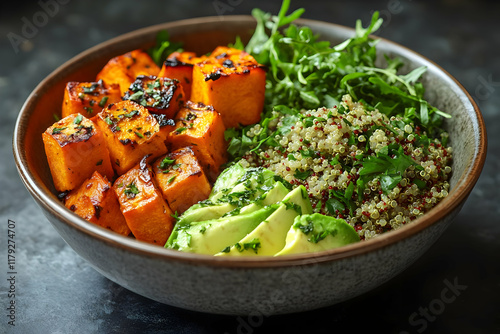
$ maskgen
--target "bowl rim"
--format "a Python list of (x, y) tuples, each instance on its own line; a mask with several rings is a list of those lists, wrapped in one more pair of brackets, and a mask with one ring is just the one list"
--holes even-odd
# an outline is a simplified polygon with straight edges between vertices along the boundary
[[(238, 268), (262, 268), (312, 264), (344, 259), (365, 254), (388, 246), (406, 239), (439, 221), (458, 207), (468, 197), (479, 177), (485, 162), (487, 149), (486, 127), (481, 113), (475, 101), (457, 79), (431, 60), (406, 47), (387, 39), (376, 36), (372, 37), (409, 54), (433, 66), (452, 82), (465, 97), (473, 109), (476, 122), (478, 141), (472, 161), (464, 178), (460, 179), (449, 195), (423, 216), (400, 228), (383, 234), (369, 240), (321, 252), (289, 255), (280, 257), (265, 256), (247, 257), (221, 257), (176, 251), (138, 241), (132, 238), (123, 236), (90, 223), (71, 212), (51, 193), (41, 188), (27, 167), (27, 159), (23, 147), (26, 124), (45, 87), (55, 80), (62, 73), (70, 71), (78, 62), (99, 50), (113, 44), (121, 44), (143, 35), (149, 35), (158, 31), (185, 25), (194, 25), (204, 23), (223, 22), (227, 24), (245, 21), (246, 25), (256, 21), (250, 15), (229, 15), (224, 17), (212, 16), (187, 19), (153, 25), (126, 33), (100, 43), (76, 55), (57, 68), (38, 84), (28, 97), (20, 110), (13, 133), (13, 151), (17, 169), (23, 183), (40, 206), (68, 226), (113, 247), (132, 252), (137, 255), (157, 258), (168, 261), (177, 261), (207, 266)], [(333, 23), (308, 19), (297, 19), (296, 24), (321, 26), (354, 34), (355, 29)]]

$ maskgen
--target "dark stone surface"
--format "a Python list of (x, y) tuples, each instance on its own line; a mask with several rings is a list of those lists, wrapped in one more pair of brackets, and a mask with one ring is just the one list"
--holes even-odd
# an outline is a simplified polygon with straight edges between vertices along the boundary
[[(482, 109), (489, 135), (488, 155), (484, 171), (466, 204), (449, 229), (425, 255), (401, 275), (375, 290), (353, 300), (319, 310), (286, 316), (242, 318), (193, 313), (157, 303), (137, 295), (111, 282), (99, 274), (67, 246), (44, 217), (21, 183), (12, 159), (11, 138), (18, 111), (33, 88), (47, 75), (65, 61), (89, 47), (128, 31), (154, 24), (192, 17), (249, 13), (254, 6), (277, 14), (280, 2), (239, 0), (201, 1), (93, 1), (41, 0), (3, 3), (0, 15), (0, 97), (1, 104), (0, 141), (1, 164), (0, 169), (0, 332), (25, 333), (268, 333), (301, 332), (314, 333), (351, 332), (400, 333), (500, 333), (500, 241), (499, 209), (500, 163), (500, 30), (498, 26), (499, 3), (495, 1), (450, 0), (432, 1), (391, 0), (381, 1), (293, 1), (293, 8), (306, 7), (305, 17), (353, 26), (357, 17), (367, 22), (373, 10), (380, 10), (386, 21), (379, 34), (415, 50), (441, 65), (464, 85)], [(7, 227), (8, 219), (15, 221), (16, 259), (16, 327), (8, 326), (8, 302)], [(29, 39), (17, 52), (7, 37), (11, 32)], [(26, 21), (38, 23), (37, 31), (22, 30)], [(46, 3), (59, 4), (49, 9), (51, 15), (42, 15)], [(454, 294), (449, 285), (460, 286)], [(218, 10), (216, 4), (228, 4)]]

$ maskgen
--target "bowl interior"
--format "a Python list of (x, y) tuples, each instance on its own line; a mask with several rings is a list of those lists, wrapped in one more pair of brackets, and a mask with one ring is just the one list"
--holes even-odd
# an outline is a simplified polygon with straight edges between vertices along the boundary
[[(43, 204), (67, 219), (68, 223), (87, 231), (145, 251), (175, 257), (175, 252), (152, 246), (150, 247), (132, 239), (119, 236), (107, 230), (98, 228), (69, 212), (57, 199), (46, 157), (44, 151), (41, 135), (55, 120), (54, 115), (59, 115), (65, 86), (68, 81), (93, 81), (99, 71), (110, 58), (137, 48), (148, 48), (154, 44), (157, 31), (167, 30), (174, 41), (182, 41), (186, 50), (191, 50), (201, 54), (208, 53), (218, 45), (226, 45), (235, 41), (235, 37), (240, 36), (244, 42), (251, 36), (256, 22), (249, 16), (227, 16), (225, 17), (201, 18), (169, 23), (150, 27), (127, 34), (96, 46), (82, 53), (61, 66), (37, 86), (24, 105), (19, 116), (14, 135), (14, 154), (21, 178), (30, 192)], [(453, 174), (450, 181), (451, 187), (449, 194), (438, 206), (413, 223), (366, 242), (324, 252), (326, 260), (335, 257), (344, 257), (354, 253), (365, 252), (406, 237), (434, 223), (445, 216), (464, 201), (478, 179), (486, 154), (486, 137), (485, 128), (480, 112), (472, 99), (459, 83), (435, 64), (413, 52), (390, 41), (382, 40), (378, 45), (379, 52), (391, 55), (397, 55), (407, 60), (407, 70), (424, 65), (429, 68), (424, 78), (429, 101), (453, 117), (444, 123), (450, 135), (450, 144), (453, 148)], [(300, 20), (301, 23), (309, 26), (324, 39), (337, 43), (355, 34), (353, 29), (332, 24), (308, 20)], [(306, 259), (308, 255), (296, 255), (288, 259)], [(227, 262), (240, 262), (245, 260), (223, 259)], [(284, 260), (277, 258), (270, 260), (276, 263)], [(205, 258), (196, 255), (188, 254), (197, 258)], [(250, 261), (261, 261), (260, 257)]]

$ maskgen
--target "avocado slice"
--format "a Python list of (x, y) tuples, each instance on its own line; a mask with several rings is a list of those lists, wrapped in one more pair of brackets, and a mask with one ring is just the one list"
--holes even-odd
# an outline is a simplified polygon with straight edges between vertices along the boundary
[(213, 255), (221, 251), (229, 245), (233, 244), (250, 232), (264, 220), (268, 218), (278, 207), (278, 203), (273, 205), (262, 207), (255, 211), (248, 213), (199, 222), (194, 222), (186, 224), (177, 229), (175, 238), (169, 238), (166, 247), (182, 251)]
[(286, 238), (286, 244), (284, 248), (275, 255), (278, 256), (291, 254), (316, 252), (339, 247), (356, 242), (360, 240), (359, 236), (352, 226), (349, 225), (345, 220), (323, 215), (318, 213), (308, 215), (304, 215), (296, 217), (292, 226), (288, 232)]
[(284, 197), (277, 210), (272, 213), (268, 218), (259, 224), (256, 228), (235, 244), (216, 255), (219, 256), (240, 256), (265, 255), (272, 256), (281, 250), (285, 245), (285, 240), (288, 232), (296, 217), (302, 214), (312, 214), (312, 208), (306, 190), (303, 186), (299, 186), (290, 192)]
[[(165, 248), (173, 248), (177, 249), (179, 245), (187, 245), (187, 234), (185, 229), (193, 225), (200, 226), (200, 231), (204, 231), (207, 229), (202, 227), (203, 224), (211, 224), (211, 222), (207, 223), (206, 221), (215, 221), (215, 220), (238, 215), (245, 215), (259, 210), (266, 206), (268, 206), (279, 202), (288, 194), (288, 189), (280, 182), (276, 182), (273, 188), (254, 202), (237, 210), (235, 206), (226, 203), (216, 206), (201, 207), (185, 216), (183, 215), (176, 225), (171, 235), (165, 244)], [(232, 243), (227, 243), (226, 246)], [(217, 250), (219, 251), (223, 249), (222, 248)]]

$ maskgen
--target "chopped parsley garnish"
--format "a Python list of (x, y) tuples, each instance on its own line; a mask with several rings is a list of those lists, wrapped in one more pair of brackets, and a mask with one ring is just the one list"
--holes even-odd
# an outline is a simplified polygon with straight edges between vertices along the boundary
[(418, 164), (409, 156), (404, 153), (403, 149), (400, 145), (395, 144), (384, 147), (374, 156), (370, 155), (357, 164), (362, 164), (362, 168), (359, 172), (360, 178), (364, 184), (378, 176), (383, 191), (387, 193), (395, 187), (402, 179), (404, 171), (409, 167), (413, 165), (416, 169), (421, 170), (424, 168)]
[(139, 90), (132, 94), (133, 95), (128, 96), (128, 99), (133, 101), (137, 101), (141, 100), (144, 94), (144, 92), (140, 90)]
[(83, 93), (88, 94), (90, 94), (94, 92), (97, 87), (97, 85), (95, 84), (90, 85), (92, 86), (87, 87), (83, 87)]
[(78, 125), (80, 124), (83, 119), (83, 116), (80, 114), (78, 114), (74, 119), (73, 124)]
[(187, 121), (193, 120), (197, 118), (197, 115), (194, 113), (190, 112), (190, 114), (189, 112), (185, 119)]
[(294, 178), (295, 177), (298, 179), (304, 180), (308, 178), (312, 173), (312, 171), (308, 170), (304, 171), (296, 170), (294, 174)]
[(63, 127), (57, 128), (58, 127), (54, 128), (53, 127), (52, 134), (57, 134), (62, 133), (60, 132), (68, 127)]
[[(396, 115), (404, 116), (408, 123), (412, 122), (436, 138), (443, 130), (442, 126), (443, 119), (451, 116), (430, 105), (424, 98), (424, 90), (420, 79), (427, 68), (421, 66), (406, 74), (396, 73), (403, 65), (402, 59), (386, 57), (387, 67), (380, 68), (375, 65), (377, 56), (376, 48), (377, 42), (369, 36), (380, 28), (383, 22), (378, 12), (374, 12), (369, 26), (364, 29), (360, 20), (356, 22), (355, 36), (337, 45), (332, 45), (327, 41), (319, 40), (309, 27), (296, 25), (292, 22), (301, 16), (304, 10), (298, 9), (286, 16), (290, 4), (290, 0), (284, 0), (279, 13), (276, 17), (257, 8), (252, 13), (258, 23), (255, 32), (245, 48), (259, 63), (268, 67), (266, 90), (265, 110), (260, 123), (262, 129), (269, 129), (268, 124), (277, 116), (272, 113), (273, 110), (288, 116), (289, 122), (278, 128), (271, 131), (263, 131), (251, 138), (246, 135), (251, 125), (238, 130), (229, 128), (226, 132), (226, 140), (230, 141), (228, 152), (235, 159), (263, 145), (277, 146), (274, 136), (286, 134), (300, 116), (299, 111), (338, 106), (338, 113), (343, 114), (347, 110), (339, 103), (343, 95), (350, 94), (355, 101), (362, 101), (368, 110), (378, 109), (389, 117)], [(306, 127), (315, 126), (315, 122), (324, 122), (324, 119), (305, 116), (304, 123)]]
[(176, 213), (171, 214), (171, 217), (175, 219), (176, 222), (179, 221), (180, 218), (177, 211), (174, 212)]
[(105, 97), (102, 97), (98, 104), (100, 108), (101, 107), (104, 107), (107, 102), (109, 98), (108, 96), (103, 96)]
[(134, 198), (138, 193), (139, 195), (139, 191), (137, 187), (134, 182), (133, 182), (126, 186), (124, 193), (128, 198)]
[(163, 170), (167, 168), (167, 167), (175, 162), (175, 159), (171, 159), (168, 157), (166, 157), (160, 162), (159, 167), (159, 168)]
[(182, 44), (173, 42), (169, 40), (170, 38), (169, 34), (165, 29), (157, 33), (156, 40), (156, 45), (148, 50), (149, 54), (157, 65), (161, 67), (165, 59), (172, 53), (176, 51), (182, 51)]
[(292, 210), (296, 211), (299, 215), (302, 215), (302, 207), (299, 205), (295, 203), (293, 203), (289, 201), (284, 201), (283, 203), (285, 206), (287, 210)]
[(257, 255), (258, 251), (258, 250), (261, 246), (261, 244), (258, 238), (255, 238), (250, 241), (251, 242), (243, 243), (237, 243), (234, 245), (236, 249), (240, 252), (242, 252), (248, 250), (253, 250)]
[(300, 222), (294, 224), (293, 228), (298, 228), (301, 232), (308, 236), (308, 241), (312, 243), (317, 243), (324, 239), (329, 235), (335, 236), (338, 233), (336, 229), (329, 230), (320, 225), (316, 226), (310, 216), (307, 216), (306, 219), (307, 225)]

